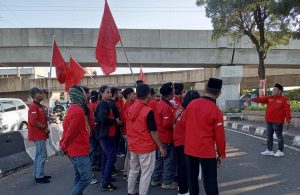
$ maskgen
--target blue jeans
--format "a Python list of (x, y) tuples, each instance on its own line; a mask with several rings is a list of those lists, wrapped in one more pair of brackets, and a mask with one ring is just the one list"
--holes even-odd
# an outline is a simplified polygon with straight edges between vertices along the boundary
[(102, 138), (101, 137), (100, 142), (102, 149), (102, 183), (105, 185), (109, 184), (111, 179), (112, 169), (113, 171), (114, 164), (116, 161), (116, 152), (115, 141), (115, 137), (105, 137), (107, 138)]
[(75, 174), (74, 186), (70, 194), (71, 195), (82, 195), (82, 194), (84, 190), (89, 184), (90, 183), (92, 174), (91, 173), (91, 164), (89, 156), (76, 156), (74, 157), (69, 157), (72, 163), (74, 168)]
[(34, 174), (35, 178), (43, 178), (45, 176), (44, 173), (44, 168), (45, 162), (47, 158), (46, 140), (38, 140), (34, 142), (34, 143), (36, 147), (36, 151), (34, 163)]
[(98, 139), (97, 139), (93, 136), (91, 136), (89, 140), (90, 144), (90, 152), (91, 166), (93, 167), (98, 166), (96, 167), (101, 167), (101, 147)]
[(157, 155), (158, 155), (156, 159), (155, 168), (154, 172), (152, 176), (152, 181), (158, 181), (162, 180), (162, 183), (165, 184), (171, 184), (174, 180), (174, 179), (176, 172), (176, 163), (174, 157), (174, 145), (172, 144), (163, 144), (163, 146), (166, 150), (167, 152), (167, 156), (163, 157), (161, 157), (161, 154), (159, 150), (157, 150)]
[(274, 132), (275, 132), (278, 142), (278, 151), (279, 149), (282, 153), (284, 149), (284, 141), (282, 133), (283, 128), (283, 124), (281, 123), (275, 123), (267, 122), (267, 147), (269, 151), (272, 151), (273, 149), (273, 136)]

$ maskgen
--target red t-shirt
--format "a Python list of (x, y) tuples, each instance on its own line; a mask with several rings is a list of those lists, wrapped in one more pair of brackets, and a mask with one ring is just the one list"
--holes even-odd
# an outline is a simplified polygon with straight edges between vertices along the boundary
[(185, 154), (196, 157), (203, 158), (216, 158), (216, 152), (218, 151), (222, 158), (226, 157), (225, 151), (226, 145), (223, 117), (222, 113), (213, 100), (208, 97), (203, 98), (195, 99), (189, 104), (185, 111), (183, 119), (182, 118), (185, 128), (185, 145), (184, 143), (185, 150)]
[(86, 128), (85, 115), (83, 108), (82, 108), (75, 104), (72, 104), (70, 108), (68, 110), (63, 123), (63, 133), (62, 138), (60, 141), (60, 145), (61, 149), (65, 152), (67, 156), (85, 156), (89, 155), (89, 136), (88, 132)]
[(48, 137), (48, 135), (44, 129), (39, 129), (41, 128), (36, 127), (37, 122), (44, 126), (47, 126), (46, 114), (45, 113), (44, 108), (41, 104), (37, 102), (33, 102), (29, 107), (28, 114), (28, 139), (29, 141), (46, 140)]
[(268, 122), (279, 123), (284, 123), (285, 121), (285, 119), (288, 123), (291, 119), (291, 115), (290, 104), (288, 98), (283, 96), (268, 96), (264, 97), (253, 98), (250, 100), (256, 102), (261, 103), (266, 103), (267, 105), (265, 120)]
[(158, 101), (151, 100), (149, 103), (149, 105), (152, 109), (155, 113), (157, 107)]
[(173, 114), (174, 110), (172, 105), (166, 100), (164, 99), (162, 99), (158, 102), (157, 107), (155, 113), (155, 119), (157, 123), (158, 134), (160, 139), (162, 143), (167, 144), (172, 144), (173, 142), (173, 127), (174, 121)]
[(179, 107), (175, 112), (175, 117), (174, 115), (175, 121), (175, 125), (173, 134), (174, 144), (175, 147), (178, 146), (184, 145), (185, 133), (185, 127), (183, 121), (182, 123), (182, 119), (184, 116), (184, 112), (183, 107)]
[(126, 135), (127, 134), (126, 123), (128, 116), (128, 112), (130, 107), (133, 105), (134, 101), (126, 101), (123, 107), (123, 109), (121, 113), (121, 120), (124, 124), (123, 129), (122, 127), (122, 131), (123, 135)]
[(92, 132), (94, 130), (96, 126), (94, 112), (98, 104), (98, 102), (90, 102), (92, 103), (88, 103), (87, 105), (89, 109), (90, 113), (89, 120), (89, 124), (91, 128)]

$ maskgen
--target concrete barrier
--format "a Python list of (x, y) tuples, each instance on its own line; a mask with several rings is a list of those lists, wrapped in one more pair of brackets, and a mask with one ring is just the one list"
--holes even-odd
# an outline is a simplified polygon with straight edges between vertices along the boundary
[(29, 164), (33, 162), (32, 159), (28, 154), (25, 149), (23, 138), (20, 132), (19, 132), (13, 131), (15, 132), (3, 133), (5, 134), (0, 134), (0, 175), (4, 174), (9, 171), (20, 167)]
[(59, 142), (62, 137), (63, 129), (62, 125), (60, 124), (52, 124), (49, 126), (50, 132), (49, 137), (50, 145), (55, 152), (58, 152), (60, 149)]
[[(33, 162), (35, 158), (35, 152), (36, 152), (34, 143), (28, 140), (28, 130), (22, 130), (1, 134), (0, 135), (0, 176), (5, 173)], [(49, 126), (50, 131), (49, 138), (46, 142), (48, 157), (56, 154), (60, 149), (59, 144), (60, 138), (61, 140), (63, 130), (61, 125), (53, 124)]]
[[(28, 154), (32, 159), (33, 161), (35, 158), (35, 147), (34, 143), (28, 140), (28, 130), (20, 130), (20, 134), (21, 133), (23, 137), (23, 141), (26, 149), (26, 151)], [(56, 151), (52, 148), (50, 143), (50, 139), (49, 138), (46, 142), (47, 151), (48, 157), (54, 155), (55, 155)]]

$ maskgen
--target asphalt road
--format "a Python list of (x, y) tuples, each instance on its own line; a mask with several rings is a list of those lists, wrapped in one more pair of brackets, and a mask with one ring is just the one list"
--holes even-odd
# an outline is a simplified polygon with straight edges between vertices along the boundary
[[(285, 152), (287, 156), (280, 158), (261, 156), (260, 152), (265, 150), (266, 146), (262, 140), (226, 130), (227, 138), (227, 153), (228, 157), (225, 162), (223, 167), (219, 168), (218, 176), (219, 178), (219, 189), (220, 194), (267, 195), (300, 195), (300, 152), (292, 149), (286, 148)], [(53, 176), (50, 184), (37, 184), (33, 181), (32, 174), (32, 166), (18, 172), (0, 179), (0, 195), (65, 195), (69, 194), (73, 181), (73, 171), (70, 161), (65, 157), (54, 156), (49, 159), (46, 165), (46, 173)], [(111, 195), (122, 195), (127, 194), (127, 189), (126, 182), (118, 175), (116, 185), (119, 189), (114, 192), (105, 192)], [(151, 188), (149, 194), (152, 195), (173, 195), (177, 194), (176, 190), (165, 190), (158, 188)], [(99, 189), (99, 185), (95, 184), (88, 187), (84, 193), (85, 195), (104, 194)], [(205, 194), (201, 184), (200, 194)]]

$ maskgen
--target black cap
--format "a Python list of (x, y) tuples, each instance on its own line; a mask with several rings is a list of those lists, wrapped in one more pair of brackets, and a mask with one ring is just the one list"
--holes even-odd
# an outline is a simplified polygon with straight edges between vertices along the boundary
[(180, 95), (184, 89), (184, 84), (182, 83), (174, 83), (175, 93), (176, 95)]
[(162, 85), (160, 89), (160, 94), (161, 92), (162, 96), (166, 96), (171, 94), (173, 90), (173, 85), (170, 81), (169, 83), (166, 83)]
[(277, 83), (273, 86), (277, 88), (281, 91), (282, 93), (284, 89), (283, 86)]
[(38, 93), (42, 94), (43, 92), (44, 94), (44, 90), (42, 90), (36, 87), (34, 87), (30, 89), (30, 95), (33, 96)]
[(222, 80), (215, 78), (210, 78), (207, 84), (207, 89), (210, 91), (216, 92), (220, 92), (222, 87)]

